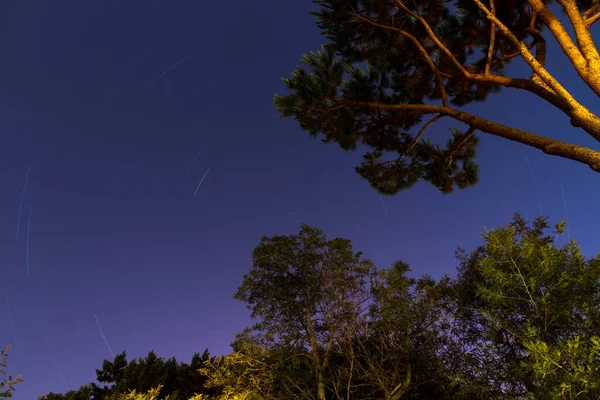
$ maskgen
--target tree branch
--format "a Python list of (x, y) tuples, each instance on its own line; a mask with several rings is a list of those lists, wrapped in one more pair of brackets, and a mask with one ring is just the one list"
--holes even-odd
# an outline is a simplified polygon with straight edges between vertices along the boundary
[[(334, 109), (346, 107), (357, 107), (371, 109), (402, 111), (419, 111), (422, 115), (437, 114), (448, 116), (482, 132), (487, 133), (536, 148), (547, 154), (557, 156), (579, 162), (587, 165), (596, 172), (600, 172), (600, 152), (578, 145), (560, 141), (547, 137), (500, 124), (463, 111), (437, 105), (386, 104), (350, 101), (352, 102), (340, 102)], [(313, 109), (317, 111), (326, 111), (331, 109), (321, 110)]]
[(407, 155), (414, 147), (418, 142), (420, 138), (430, 126), (438, 120), (444, 116), (440, 114), (439, 114), (435, 116), (430, 120), (423, 126), (415, 137), (412, 143), (411, 142), (411, 146), (402, 153), (400, 157), (401, 158)]
[(589, 28), (596, 22), (600, 19), (600, 11), (589, 18), (585, 20), (585, 23), (588, 28)]
[(415, 14), (404, 5), (401, 0), (397, 0), (396, 4), (406, 12), (421, 23), (427, 32), (430, 38), (442, 52), (444, 52), (463, 75), (468, 78), (470, 74), (458, 60), (454, 56), (450, 51), (439, 39), (435, 34), (425, 19), (419, 14)]
[(433, 62), (433, 61), (425, 49), (421, 44), (416, 37), (401, 29), (386, 25), (380, 24), (368, 18), (362, 16), (356, 12), (354, 12), (353, 16), (360, 20), (380, 28), (393, 31), (409, 39), (417, 48), (423, 59), (428, 65), (436, 77), (436, 82), (441, 94), (443, 105), (447, 107), (449, 103), (443, 80), (441, 76), (440, 72)]
[(589, 30), (575, 2), (568, 0), (557, 0), (567, 15), (574, 29), (576, 39), (580, 50), (587, 63), (586, 67), (587, 73), (586, 82), (598, 96), (600, 93), (600, 55)]
[[(533, 27), (529, 27), (528, 31), (533, 37), (536, 43), (535, 50), (535, 59), (539, 62), (541, 66), (545, 68), (546, 62), (546, 53), (547, 49), (546, 45), (546, 41), (539, 31)], [(545, 89), (545, 91), (551, 93), (555, 96), (558, 97), (552, 90), (532, 69), (532, 73), (530, 79), (534, 84)], [(570, 105), (569, 106), (567, 102), (565, 108), (561, 108), (564, 112), (568, 113), (571, 109)]]
[[(497, 24), (502, 33), (508, 37), (519, 49), (519, 54), (527, 61), (527, 55), (535, 64), (528, 63), (534, 72), (534, 76), (539, 76), (544, 85), (536, 84), (535, 79), (531, 81), (503, 76), (474, 74), (466, 70), (463, 66), (436, 36), (431, 27), (423, 17), (410, 11), (401, 1), (397, 0), (397, 4), (410, 15), (421, 22), (431, 39), (452, 61), (465, 77), (466, 79), (489, 83), (493, 83), (509, 87), (524, 89), (536, 94), (560, 109), (576, 121), (573, 125), (580, 126), (596, 139), (600, 141), (600, 119), (576, 101), (545, 68), (545, 56), (546, 52), (545, 39), (535, 28), (535, 21), (537, 14), (532, 16), (529, 32), (537, 39), (536, 52), (536, 57), (534, 58), (525, 44), (518, 40), (510, 30), (496, 18), (495, 14), (486, 8), (479, 0), (474, 0), (477, 4), (487, 15), (494, 29)], [(585, 124), (585, 119), (598, 120), (591, 124)], [(581, 115), (574, 114), (573, 109), (579, 110)], [(383, 25), (379, 25), (383, 28), (393, 28)], [(555, 87), (547, 82), (547, 80), (553, 82)], [(495, 5), (492, 0), (492, 7)], [(542, 74), (546, 79), (542, 79)]]
[[(488, 51), (487, 56), (487, 61), (485, 66), (484, 75), (489, 75), (492, 62), (493, 55), (495, 43), (495, 39), (496, 27), (493, 21), (490, 21), (490, 38)], [(490, 0), (490, 10), (492, 14), (496, 15), (495, 9), (495, 5), (493, 0)]]
[[(501, 32), (509, 38), (519, 49), (523, 58), (532, 69), (548, 87), (570, 106), (571, 110), (568, 114), (571, 118), (571, 122), (573, 126), (580, 127), (597, 140), (600, 141), (600, 119), (582, 104), (578, 103), (575, 99), (537, 60), (520, 40), (500, 21), (485, 6), (480, 0), (473, 0), (482, 11), (486, 14), (488, 18), (497, 24)], [(566, 38), (573, 46), (572, 52), (579, 54), (577, 60), (579, 67), (573, 61), (573, 63), (579, 74), (581, 68), (580, 75), (584, 80), (590, 78), (585, 68), (587, 64), (585, 60), (560, 23), (540, 0), (529, 0), (537, 14), (543, 21), (545, 17), (549, 21), (547, 24), (559, 24), (561, 29), (565, 32)], [(542, 5), (537, 10), (535, 6), (538, 2)]]
[[(445, 53), (459, 70), (465, 79), (527, 90), (539, 96), (564, 112), (571, 120), (571, 124), (575, 127), (580, 127), (597, 140), (600, 141), (600, 118), (576, 101), (572, 96), (545, 68), (545, 59), (546, 49), (544, 37), (535, 29), (535, 19), (540, 14), (536, 11), (527, 30), (537, 40), (536, 49), (536, 58), (531, 53), (527, 45), (522, 42), (489, 10), (478, 0), (474, 0), (480, 9), (486, 14), (488, 19), (497, 26), (501, 33), (507, 37), (519, 49), (519, 53), (533, 70), (532, 79), (528, 80), (495, 75), (474, 74), (466, 70), (463, 66), (440, 41), (424, 18), (408, 9), (400, 0), (396, 0), (395, 4), (421, 23), (427, 32), (429, 37), (441, 51)], [(379, 28), (395, 32), (411, 40), (436, 77), (437, 84), (440, 89), (444, 106), (448, 108), (447, 97), (442, 76), (458, 78), (437, 69), (428, 53), (416, 37), (401, 29), (392, 26), (381, 24), (362, 16), (355, 11), (349, 14), (358, 19)]]
[[(453, 56), (449, 51), (437, 38), (425, 20), (421, 20), (424, 25), (431, 33), (430, 37), (433, 41), (437, 40), (441, 50), (447, 52), (461, 71), (466, 79), (470, 80), (496, 84), (508, 87), (523, 89), (532, 92), (572, 117), (570, 113), (572, 109), (571, 105), (549, 90), (526, 79), (512, 78), (499, 75), (491, 75), (473, 74), (466, 70)], [(391, 26), (378, 23), (362, 16), (355, 12), (353, 16), (360, 20), (368, 23), (379, 28), (396, 32), (401, 35), (410, 39), (415, 45), (436, 76), (437, 83), (442, 95), (443, 105), (448, 107), (447, 97), (442, 77), (458, 79), (458, 77), (438, 70), (433, 63), (429, 55), (418, 39), (409, 33), (401, 29)], [(541, 40), (540, 51), (543, 56), (543, 60), (545, 64), (545, 39), (538, 33), (538, 41)], [(523, 53), (520, 51), (510, 57), (515, 57)], [(416, 15), (409, 10), (408, 12), (418, 18)], [(530, 49), (534, 45), (529, 45)]]
[[(496, 23), (501, 32), (520, 50), (521, 55), (534, 72), (559, 96), (569, 103), (576, 102), (569, 92), (540, 64), (526, 47), (524, 43), (519, 40), (502, 22), (498, 20), (496, 16), (491, 13), (480, 0), (473, 0), (477, 5), (486, 15), (488, 19)], [(532, 1), (539, 1), (537, 0), (529, 0)]]
[(469, 138), (475, 133), (476, 129), (472, 126), (470, 126), (468, 130), (462, 136), (462, 140), (451, 148), (449, 149), (450, 151), (448, 156), (448, 160), (447, 164), (449, 168), (450, 167), (453, 161), (453, 156), (456, 152), (459, 148), (460, 149), (463, 144), (466, 143)]
[(577, 71), (579, 75), (583, 77), (587, 63), (583, 56), (560, 21), (556, 17), (547, 7), (542, 0), (528, 0), (528, 1), (532, 8), (540, 18), (547, 26), (559, 44), (565, 54), (570, 60)]
[[(521, 53), (519, 49), (518, 51), (505, 55), (499, 58), (498, 61), (506, 61), (521, 55)], [(531, 43), (526, 45), (526, 47), (528, 50), (529, 52), (537, 43), (538, 42), (534, 39)]]
[(584, 12), (583, 17), (585, 19), (589, 19), (596, 11), (600, 10), (600, 4), (597, 3), (589, 8)]

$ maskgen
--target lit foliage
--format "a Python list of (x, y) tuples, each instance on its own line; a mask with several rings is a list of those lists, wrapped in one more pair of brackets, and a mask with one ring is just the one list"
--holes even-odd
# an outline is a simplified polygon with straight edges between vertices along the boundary
[(462, 332), (465, 345), (471, 349), (469, 357), (469, 374), (464, 376), (466, 385), (472, 390), (479, 388), (496, 396), (502, 394), (511, 398), (600, 398), (600, 363), (598, 338), (600, 334), (600, 262), (598, 258), (584, 259), (576, 242), (570, 241), (560, 247), (555, 244), (565, 225), (559, 223), (553, 236), (544, 233), (548, 226), (544, 218), (538, 218), (529, 226), (518, 214), (509, 226), (495, 230), (489, 230), (484, 234), (485, 244), (468, 256), (463, 252), (458, 252), (461, 263), (456, 287), (458, 295), (457, 325)]
[[(314, 0), (320, 9), (312, 14), (328, 43), (318, 51), (303, 56), (301, 65), (284, 82), (290, 93), (275, 96), (274, 102), (282, 117), (293, 119), (313, 137), (322, 135), (324, 143), (336, 142), (345, 150), (355, 150), (359, 146), (367, 149), (362, 163), (355, 170), (382, 194), (393, 194), (410, 187), (420, 180), (428, 181), (445, 194), (474, 185), (478, 182), (478, 167), (474, 160), (478, 143), (477, 130), (536, 148), (546, 153), (578, 161), (600, 172), (600, 151), (510, 127), (469, 113), (462, 108), (470, 103), (486, 101), (489, 95), (507, 87), (529, 92), (564, 113), (574, 127), (581, 128), (596, 140), (600, 140), (600, 118), (576, 100), (546, 68), (546, 27), (566, 54), (581, 78), (596, 94), (600, 96), (600, 56), (588, 30), (600, 15), (600, 6), (592, 0), (558, 1), (575, 28), (575, 39), (569, 36), (552, 10), (547, 8), (544, 0), (458, 0), (454, 2), (434, 0)], [(426, 137), (427, 130), (441, 118), (451, 118), (466, 128), (453, 128), (447, 137), (437, 134), (432, 140)], [(507, 76), (505, 67), (516, 58), (522, 58), (533, 71), (529, 79)]]
[[(133, 390), (126, 394), (111, 395), (105, 399), (107, 400), (169, 400), (173, 400), (172, 396), (168, 395), (166, 397), (158, 398), (162, 388), (162, 385), (158, 385), (157, 387), (150, 390), (144, 393), (139, 393)], [(205, 400), (206, 398), (203, 394), (198, 394), (184, 400)]]
[(219, 388), (220, 393), (216, 400), (240, 399), (238, 400), (257, 400), (270, 398), (270, 393), (276, 385), (271, 372), (273, 367), (258, 358), (261, 356), (257, 354), (253, 356), (238, 352), (232, 352), (231, 354), (217, 358), (214, 362), (207, 362), (207, 365), (200, 371), (210, 377), (206, 384), (211, 387)]

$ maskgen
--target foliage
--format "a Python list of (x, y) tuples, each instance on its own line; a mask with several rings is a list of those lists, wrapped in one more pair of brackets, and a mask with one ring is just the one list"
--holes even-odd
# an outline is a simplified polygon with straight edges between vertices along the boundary
[(273, 368), (263, 354), (256, 354), (253, 355), (235, 351), (228, 355), (217, 358), (214, 362), (208, 361), (202, 372), (210, 377), (207, 383), (209, 387), (219, 388), (219, 392), (218, 399), (240, 399), (253, 400), (274, 398), (274, 393), (277, 389), (277, 383), (274, 378)]
[(44, 396), (39, 396), (37, 400), (89, 400), (93, 398), (93, 393), (94, 391), (92, 383), (87, 385), (82, 385), (79, 389), (75, 390), (70, 390), (63, 394), (50, 393)]
[(402, 262), (396, 262), (391, 268), (382, 270), (373, 288), (373, 299), (370, 312), (371, 320), (363, 335), (356, 335), (358, 342), (358, 354), (364, 354), (366, 361), (365, 379), (379, 392), (379, 398), (389, 400), (415, 397), (420, 398), (448, 398), (454, 392), (450, 389), (451, 383), (447, 377), (454, 367), (453, 362), (458, 350), (449, 333), (452, 316), (449, 311), (448, 300), (448, 277), (436, 282), (426, 275), (418, 279), (408, 278), (409, 266)]
[(559, 245), (565, 224), (556, 224), (554, 233), (549, 234), (546, 219), (538, 218), (529, 224), (517, 214), (507, 226), (484, 231), (484, 243), (469, 253), (459, 248), (456, 255), (459, 262), (457, 278), (444, 277), (437, 281), (426, 275), (413, 279), (408, 265), (400, 260), (387, 269), (376, 269), (371, 261), (354, 251), (349, 239), (328, 239), (321, 230), (302, 225), (297, 235), (264, 237), (253, 252), (253, 264), (234, 297), (246, 302), (257, 323), (236, 335), (230, 354), (219, 357), (195, 354), (191, 365), (160, 359), (151, 351), (147, 357), (128, 363), (124, 352), (97, 371), (98, 381), (111, 385), (102, 387), (94, 383), (63, 395), (49, 395), (41, 399), (83, 399), (92, 392), (92, 399), (113, 400), (230, 400), (363, 400), (374, 399), (397, 400), (429, 399), (452, 400), (490, 400), (600, 399), (600, 257), (584, 258), (575, 240)]
[[(600, 56), (590, 33), (591, 26), (600, 18), (600, 5), (593, 0), (557, 1), (574, 28), (574, 38), (568, 32), (545, 0), (459, 0), (455, 1), (357, 0), (314, 0), (320, 10), (312, 13), (327, 42), (320, 50), (303, 56), (302, 63), (284, 82), (290, 93), (275, 96), (275, 103), (282, 117), (296, 120), (302, 129), (314, 136), (322, 135), (325, 143), (336, 142), (345, 150), (354, 150), (360, 145), (369, 149), (356, 171), (382, 194), (393, 194), (410, 187), (420, 180), (427, 181), (445, 193), (475, 185), (478, 180), (478, 167), (475, 161), (478, 131), (504, 138), (542, 151), (548, 154), (574, 160), (600, 172), (600, 151), (574, 143), (566, 143), (537, 133), (524, 131), (483, 118), (464, 110), (470, 103), (487, 101), (489, 95), (511, 88), (534, 95), (564, 114), (574, 127), (580, 128), (595, 139), (600, 141), (600, 118), (576, 100), (546, 68), (546, 38), (555, 39), (583, 81), (596, 95), (600, 95)], [(465, 127), (451, 129), (448, 137), (425, 138), (426, 131), (443, 117), (456, 121)], [(524, 60), (531, 70), (530, 78), (508, 77), (505, 67), (517, 58)]]
[(243, 282), (235, 295), (236, 299), (246, 302), (253, 318), (259, 318), (253, 329), (264, 334), (265, 338), (284, 348), (300, 348), (308, 350), (301, 356), (310, 358), (317, 388), (317, 399), (324, 400), (326, 395), (325, 372), (330, 361), (335, 341), (348, 325), (360, 315), (365, 298), (367, 279), (374, 270), (373, 262), (362, 258), (362, 252), (355, 253), (349, 240), (338, 238), (328, 240), (321, 230), (303, 224), (298, 235), (264, 237), (253, 252), (253, 268), (244, 277)]
[[(162, 385), (158, 385), (158, 386), (150, 390), (145, 393), (138, 393), (134, 390), (130, 391), (129, 393), (123, 394), (112, 395), (107, 398), (107, 400), (159, 400), (159, 394), (162, 389)], [(185, 400), (204, 400), (205, 398), (202, 394), (198, 394), (188, 398)], [(168, 395), (162, 399), (165, 400), (172, 400), (172, 396)]]
[[(11, 398), (13, 394), (14, 390), (14, 386), (18, 383), (22, 382), (22, 375), (19, 374), (15, 377), (10, 375), (0, 381), (0, 398)], [(8, 356), (8, 352), (12, 346), (7, 346), (1, 349), (0, 356), (0, 376), (6, 375), (5, 370), (7, 366)]]
[(198, 353), (194, 354), (190, 364), (176, 362), (175, 358), (165, 360), (159, 357), (152, 351), (144, 358), (135, 359), (130, 362), (127, 361), (126, 351), (116, 355), (114, 361), (104, 360), (102, 368), (96, 370), (98, 383), (106, 385), (101, 386), (94, 382), (84, 386), (76, 391), (72, 390), (64, 394), (57, 394), (51, 393), (40, 397), (40, 400), (75, 400), (102, 399), (127, 394), (133, 391), (137, 393), (148, 393), (159, 386), (158, 397), (162, 398), (168, 395), (170, 400), (180, 400), (187, 399), (199, 393), (205, 393), (204, 386), (207, 378), (198, 371), (210, 357), (206, 349), (202, 355)]
[(500, 229), (487, 231), (484, 235), (485, 244), (468, 255), (462, 250), (457, 254), (461, 263), (456, 284), (459, 306), (456, 323), (462, 331), (465, 344), (470, 350), (471, 372), (467, 379), (471, 390), (478, 388), (498, 398), (600, 398), (599, 378), (598, 339), (600, 332), (599, 316), (600, 280), (600, 263), (598, 258), (585, 259), (573, 240), (560, 247), (555, 244), (565, 225), (558, 224), (554, 235), (544, 234), (548, 226), (545, 219), (539, 217), (530, 226), (517, 214), (511, 224)]
[(315, 391), (314, 376), (311, 372), (312, 366), (308, 352), (299, 346), (295, 348), (280, 345), (262, 335), (248, 328), (236, 335), (236, 340), (232, 343), (233, 353), (207, 362), (201, 372), (209, 377), (206, 386), (215, 389), (219, 392), (218, 399), (240, 398), (255, 399), (312, 399)]

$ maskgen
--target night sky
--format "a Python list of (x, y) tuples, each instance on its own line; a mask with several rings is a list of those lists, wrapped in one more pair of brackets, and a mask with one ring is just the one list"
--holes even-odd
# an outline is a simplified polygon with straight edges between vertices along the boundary
[[(434, 278), (455, 273), (454, 251), (458, 245), (472, 251), (485, 227), (505, 225), (516, 211), (531, 219), (543, 212), (555, 221), (568, 218), (572, 234), (588, 257), (596, 253), (600, 213), (600, 176), (585, 166), (493, 137), (482, 137), (479, 154), (482, 181), (477, 187), (445, 196), (426, 183), (393, 197), (381, 197), (353, 171), (362, 156), (310, 138), (294, 121), (280, 119), (272, 102), (274, 94), (286, 91), (280, 79), (290, 74), (304, 53), (318, 49), (323, 42), (306, 1), (63, 1), (59, 2), (7, 0), (0, 5), (0, 259), (1, 271), (0, 345), (15, 344), (9, 359), (9, 373), (23, 373), (25, 382), (18, 385), (14, 398), (29, 400), (49, 391), (62, 392), (92, 381), (103, 360), (126, 349), (129, 358), (144, 356), (153, 348), (159, 356), (189, 362), (194, 352), (228, 353), (235, 333), (250, 325), (249, 312), (231, 297), (252, 265), (250, 254), (262, 235), (297, 233), (301, 222), (324, 229), (328, 235), (348, 238), (379, 266), (386, 267), (399, 258), (411, 264), (414, 276), (429, 272)], [(509, 125), (598, 148), (594, 140), (570, 126), (567, 118), (531, 95), (507, 89), (486, 103), (467, 107), (471, 111)], [(595, 96), (580, 83), (561, 52), (551, 42), (548, 57), (549, 68), (593, 112)], [(435, 131), (446, 136), (453, 122), (444, 120)], [(526, 73), (524, 67), (514, 64), (511, 74)], [(568, 208), (565, 212), (561, 180)]]

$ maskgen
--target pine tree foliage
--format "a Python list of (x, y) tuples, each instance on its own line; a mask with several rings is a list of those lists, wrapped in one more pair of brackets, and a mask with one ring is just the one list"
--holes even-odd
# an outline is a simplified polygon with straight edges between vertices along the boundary
[[(557, 0), (559, 6), (575, 29), (573, 38), (567, 31), (547, 0), (457, 0), (453, 2), (437, 0), (314, 0), (320, 9), (312, 13), (327, 42), (319, 51), (304, 55), (301, 65), (284, 81), (289, 93), (275, 96), (275, 103), (282, 117), (294, 119), (314, 137), (320, 135), (325, 143), (334, 142), (346, 150), (365, 148), (364, 160), (355, 170), (382, 194), (393, 194), (410, 187), (420, 180), (428, 181), (445, 194), (474, 185), (478, 182), (478, 167), (475, 160), (479, 131), (530, 146), (549, 154), (581, 162), (600, 172), (600, 152), (574, 143), (565, 143), (537, 133), (520, 130), (467, 112), (463, 107), (476, 102), (483, 102), (504, 88), (512, 88), (532, 94), (556, 108), (568, 118), (572, 125), (600, 141), (600, 118), (574, 98), (546, 68), (546, 39), (555, 38), (586, 85), (600, 96), (600, 57), (589, 30), (600, 17), (600, 5), (594, 0)], [(429, 138), (425, 133), (441, 118), (451, 118), (463, 127), (451, 129), (446, 140), (440, 132)], [(507, 76), (505, 67), (517, 58), (524, 60), (532, 70), (529, 78)]]
[(169, 400), (186, 400), (198, 394), (210, 394), (205, 387), (207, 376), (201, 374), (199, 370), (205, 362), (211, 359), (207, 349), (202, 354), (198, 353), (194, 354), (190, 363), (180, 363), (174, 358), (166, 360), (157, 356), (154, 351), (150, 351), (146, 357), (128, 361), (126, 351), (115, 356), (114, 361), (106, 360), (102, 363), (102, 368), (96, 370), (97, 381), (81, 387), (77, 390), (71, 390), (63, 394), (50, 393), (39, 397), (39, 400), (105, 400), (111, 396), (111, 400), (135, 392), (136, 395), (149, 393), (157, 388), (158, 397), (162, 400), (164, 396), (169, 396)]

